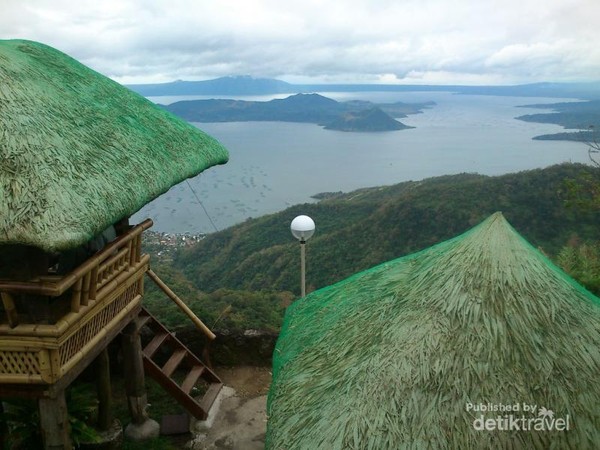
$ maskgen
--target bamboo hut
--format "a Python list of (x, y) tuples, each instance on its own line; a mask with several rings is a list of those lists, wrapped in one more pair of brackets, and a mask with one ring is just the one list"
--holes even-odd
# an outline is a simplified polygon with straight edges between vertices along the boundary
[[(141, 425), (147, 421), (143, 376), (145, 368), (179, 399), (202, 417), (211, 404), (209, 398), (199, 407), (188, 394), (200, 376), (209, 380), (214, 394), (221, 387), (218, 378), (190, 353), (141, 306), (144, 274), (149, 273), (154, 281), (161, 282), (149, 268), (149, 256), (141, 253), (141, 235), (153, 223), (149, 220), (133, 227), (125, 223), (130, 215), (174, 185), (228, 159), (228, 153), (215, 139), (61, 52), (40, 43), (18, 40), (0, 40), (0, 290), (3, 308), (0, 317), (0, 397), (24, 396), (37, 397), (46, 448), (68, 448), (69, 442), (64, 391), (74, 378), (103, 352), (109, 342), (121, 332), (128, 376), (128, 398), (134, 424)], [(153, 362), (152, 354), (166, 342), (178, 348), (166, 368)], [(183, 360), (193, 369), (182, 385), (177, 385), (169, 377)], [(139, 328), (146, 325), (157, 335), (150, 348), (140, 349)], [(122, 226), (117, 236), (106, 237), (97, 247), (89, 246), (116, 222)], [(54, 271), (48, 269), (64, 255), (76, 256), (66, 263)], [(172, 291), (170, 297), (179, 300)]]
[(595, 449), (600, 443), (600, 300), (584, 289), (518, 235), (498, 212), (465, 234), (420, 252), (378, 266), (300, 299), (288, 309), (274, 355), (273, 382), (269, 395), (267, 449), (545, 449), (550, 448)]

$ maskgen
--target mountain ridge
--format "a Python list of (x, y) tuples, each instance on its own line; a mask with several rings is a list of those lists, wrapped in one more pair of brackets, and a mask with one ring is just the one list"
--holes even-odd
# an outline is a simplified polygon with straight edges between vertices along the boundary
[(255, 78), (251, 76), (231, 76), (199, 81), (187, 81), (179, 80), (172, 82), (148, 84), (129, 84), (125, 86), (144, 96), (178, 96), (201, 95), (268, 95), (272, 94), (320, 92), (448, 92), (469, 95), (485, 95), (539, 97), (572, 98), (587, 99), (600, 99), (600, 81), (590, 82), (559, 83), (543, 82), (518, 85), (503, 85), (499, 86), (489, 85), (474, 86), (468, 85), (415, 85), (393, 84), (292, 84), (281, 80), (269, 78)]
[(173, 82), (148, 84), (134, 84), (126, 85), (128, 88), (144, 96), (167, 96), (190, 95), (210, 95), (214, 94), (229, 95), (260, 95), (266, 93), (292, 93), (294, 89), (291, 84), (285, 82), (280, 80), (265, 78), (256, 78), (246, 75), (241, 76), (230, 76), (201, 81), (193, 81), (177, 80)]

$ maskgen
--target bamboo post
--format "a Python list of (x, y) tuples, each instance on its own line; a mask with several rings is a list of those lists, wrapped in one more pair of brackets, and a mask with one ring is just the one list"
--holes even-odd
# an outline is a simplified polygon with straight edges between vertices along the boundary
[(132, 241), (129, 241), (128, 244), (128, 251), (127, 255), (128, 255), (127, 263), (130, 268), (134, 266), (134, 264), (132, 258), (133, 252), (133, 248)]
[(145, 279), (142, 275), (141, 279), (140, 277), (138, 283), (138, 294), (142, 295), (143, 297), (145, 290), (144, 292), (145, 283)]
[(60, 354), (58, 349), (48, 349), (48, 353), (51, 370), (52, 383), (56, 381), (62, 376), (61, 369)]
[(7, 317), (8, 322), (10, 327), (12, 328), (16, 327), (19, 323), (18, 313), (15, 304), (14, 299), (10, 293), (6, 292), (0, 292), (2, 301)]
[(132, 421), (125, 429), (124, 435), (129, 439), (140, 440), (158, 437), (160, 431), (160, 427), (158, 423), (148, 417), (147, 410), (147, 396), (145, 388), (145, 383), (143, 361), (143, 356), (139, 332), (139, 319), (134, 319), (126, 326), (122, 332), (122, 344), (124, 364), (124, 371), (126, 375), (125, 384), (127, 399)]
[(146, 411), (147, 401), (147, 396), (145, 388), (142, 348), (138, 329), (134, 319), (122, 330), (122, 347), (124, 364), (125, 382), (125, 386), (129, 409), (133, 424), (139, 425), (145, 422), (149, 418)]
[(49, 351), (45, 349), (38, 351), (38, 358), (40, 371), (40, 375), (43, 381), (49, 384), (53, 382), (52, 364), (50, 356)]
[(96, 299), (98, 280), (98, 265), (97, 265), (92, 268), (91, 273), (91, 275), (89, 297), (92, 301)]
[(200, 329), (210, 340), (214, 340), (216, 336), (194, 313), (162, 280), (150, 269), (149, 269), (147, 273), (149, 276), (157, 285), (194, 323), (198, 329)]
[(139, 235), (137, 235), (134, 240), (135, 250), (135, 261), (136, 263), (140, 261), (141, 253), (141, 234)]
[(83, 279), (83, 283), (81, 299), (81, 304), (85, 306), (88, 306), (89, 302), (90, 282), (91, 278), (91, 273), (87, 272), (84, 277)]
[(137, 261), (137, 250), (138, 252), (137, 245), (137, 235), (132, 241), (132, 246), (131, 261), (131, 265), (135, 265)]
[(70, 430), (65, 394), (63, 389), (53, 397), (43, 397), (38, 400), (38, 405), (40, 417), (40, 424), (45, 450), (58, 450), (71, 449)]
[(134, 240), (129, 241), (130, 255), (129, 265), (132, 267), (136, 266), (135, 265), (135, 260), (136, 246)]
[(82, 279), (80, 278), (79, 278), (73, 287), (72, 291), (71, 306), (71, 311), (76, 313), (79, 312), (81, 304)]
[(100, 431), (105, 431), (109, 429), (112, 424), (113, 419), (112, 412), (112, 394), (110, 376), (110, 371), (108, 351), (106, 346), (96, 359), (97, 381), (98, 411), (98, 419), (97, 426)]
[[(0, 420), (0, 449), (4, 450), (6, 448), (6, 440), (8, 436), (8, 429), (6, 421), (7, 420)], [(4, 408), (3, 403), (4, 402), (0, 401), (0, 417), (5, 418), (4, 413), (5, 415)]]

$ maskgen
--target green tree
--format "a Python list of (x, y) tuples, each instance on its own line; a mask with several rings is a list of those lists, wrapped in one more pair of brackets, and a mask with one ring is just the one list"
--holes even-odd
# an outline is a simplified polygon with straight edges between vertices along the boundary
[(584, 286), (596, 295), (600, 295), (600, 242), (580, 242), (576, 239), (572, 239), (559, 253), (557, 259), (557, 263), (570, 275), (577, 280)]
[[(580, 175), (575, 179), (571, 178), (567, 179), (565, 184), (567, 195), (567, 204), (586, 210), (596, 210), (600, 209), (600, 179), (589, 172), (582, 171)], [(588, 148), (588, 155), (591, 163), (595, 168), (600, 168), (600, 141), (594, 127), (590, 125), (588, 133), (581, 132), (581, 140)]]

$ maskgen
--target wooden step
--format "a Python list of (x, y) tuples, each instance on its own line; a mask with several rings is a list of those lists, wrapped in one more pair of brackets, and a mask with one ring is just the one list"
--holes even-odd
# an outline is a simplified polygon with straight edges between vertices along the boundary
[(209, 411), (221, 390), (224, 384), (221, 383), (211, 383), (207, 391), (200, 402), (200, 407), (205, 411)]
[(187, 353), (187, 349), (177, 349), (172, 355), (162, 368), (162, 372), (168, 377), (170, 377), (185, 357)]
[(154, 355), (158, 349), (165, 341), (169, 337), (169, 333), (162, 333), (155, 335), (151, 341), (143, 350), (144, 355), (150, 358)]
[(148, 375), (149, 375), (174, 399), (180, 404), (192, 415), (200, 420), (204, 420), (208, 416), (208, 411), (203, 410), (198, 401), (188, 394), (184, 392), (174, 380), (169, 377), (166, 377), (159, 366), (149, 358), (144, 357), (144, 367)]
[(138, 319), (139, 319), (137, 324), (138, 330), (145, 326), (146, 324), (152, 320), (153, 319), (149, 316), (140, 314), (138, 317)]
[(206, 367), (199, 365), (195, 365), (188, 373), (181, 385), (181, 389), (187, 394), (189, 394), (204, 371)]

